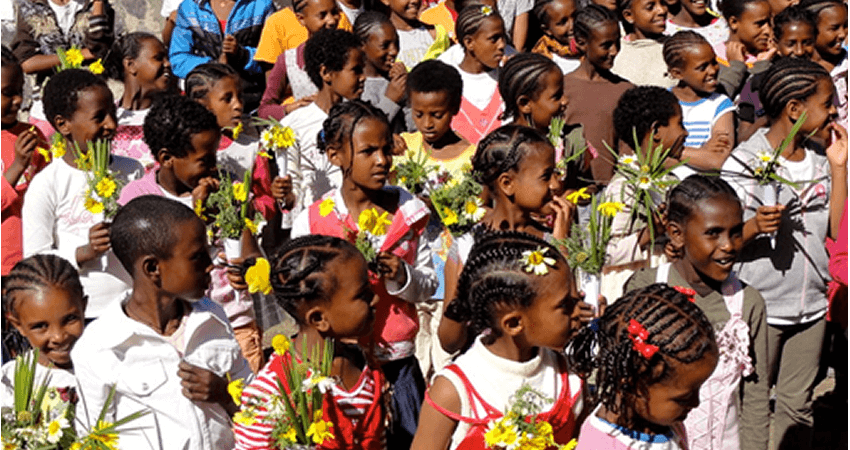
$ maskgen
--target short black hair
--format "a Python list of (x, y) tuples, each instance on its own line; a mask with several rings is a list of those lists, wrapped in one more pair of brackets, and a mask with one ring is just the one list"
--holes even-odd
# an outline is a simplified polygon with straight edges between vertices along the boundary
[(451, 110), (458, 111), (462, 102), (463, 82), (460, 74), (457, 69), (439, 60), (427, 60), (416, 65), (410, 72), (407, 79), (407, 86), (408, 98), (410, 98), (410, 94), (414, 92), (426, 93), (439, 92), (445, 92), (449, 97), (449, 106)]
[(192, 148), (192, 135), (205, 131), (212, 130), (219, 131), (216, 117), (201, 104), (182, 95), (162, 95), (155, 100), (149, 112), (145, 117), (143, 126), (144, 141), (156, 158), (162, 149), (166, 149), (177, 158), (184, 158)]
[(817, 19), (815, 14), (799, 4), (787, 7), (773, 18), (773, 29), (774, 35), (777, 41), (781, 39), (783, 35), (784, 27), (789, 24), (801, 23), (808, 24), (812, 27), (815, 38), (818, 34)]
[(181, 203), (164, 197), (153, 195), (145, 195), (136, 198), (121, 207), (113, 220), (110, 230), (110, 241), (112, 250), (123, 266), (130, 274), (134, 276), (134, 263), (140, 258), (146, 255), (151, 255), (164, 260), (171, 257), (174, 246), (182, 238), (175, 233), (175, 225), (191, 220), (200, 220), (192, 209)]
[(94, 87), (102, 87), (108, 91), (109, 89), (104, 79), (84, 69), (66, 69), (50, 77), (43, 91), (43, 103), (45, 115), (50, 123), (55, 127), (55, 119), (58, 115), (69, 119), (77, 109), (80, 93)]
[(319, 31), (309, 38), (305, 45), (305, 70), (313, 83), (320, 89), (322, 88), (322, 81), (320, 70), (323, 65), (329, 72), (337, 72), (343, 69), (352, 49), (359, 49), (360, 41), (353, 33), (338, 29), (327, 29)]
[(629, 89), (621, 97), (613, 113), (614, 130), (618, 138), (634, 149), (635, 145), (633, 133), (637, 135), (638, 143), (642, 142), (651, 131), (654, 125), (668, 126), (670, 120), (679, 110), (678, 99), (668, 90), (654, 86), (638, 86)]

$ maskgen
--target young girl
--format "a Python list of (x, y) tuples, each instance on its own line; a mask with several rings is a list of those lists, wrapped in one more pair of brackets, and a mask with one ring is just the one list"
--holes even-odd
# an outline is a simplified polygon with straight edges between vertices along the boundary
[(588, 150), (591, 156), (590, 165), (594, 181), (602, 188), (607, 185), (614, 173), (614, 161), (607, 149), (609, 147), (616, 149), (612, 113), (623, 93), (635, 85), (611, 72), (620, 48), (620, 32), (616, 15), (605, 7), (591, 4), (575, 12), (573, 29), (577, 48), (581, 56), (580, 68), (564, 76), (564, 93), (569, 105), (564, 114), (565, 121), (570, 124), (582, 123), (587, 138)]
[[(45, 253), (57, 254), (67, 260), (79, 270), (81, 282), (89, 298), (85, 318), (97, 318), (117, 295), (129, 288), (130, 277), (110, 252), (109, 225), (104, 223), (102, 212), (93, 213), (86, 208), (84, 198), (87, 189), (86, 174), (77, 167), (74, 148), (79, 147), (83, 152), (87, 152), (87, 143), (101, 139), (110, 140), (114, 135), (116, 127), (115, 104), (111, 92), (104, 81), (87, 70), (69, 69), (52, 75), (44, 90), (44, 107), (52, 125), (61, 135), (65, 150), (64, 156), (55, 159), (33, 179), (25, 196), (22, 213), (24, 236), (24, 256)], [(109, 166), (116, 174), (117, 180), (124, 184), (142, 175), (143, 169), (137, 161), (113, 154)]]
[(735, 143), (734, 105), (728, 97), (716, 92), (718, 84), (718, 64), (712, 47), (704, 37), (692, 31), (681, 31), (668, 38), (663, 47), (664, 57), (670, 76), (679, 82), (671, 90), (678, 100), (682, 110), (683, 122), (688, 133), (681, 159), (687, 163), (674, 172), (681, 180), (698, 170), (719, 170)]
[(371, 347), (393, 389), (393, 427), (388, 436), (387, 448), (408, 448), (416, 428), (425, 386), (424, 379), (414, 353), (414, 339), (418, 330), (418, 321), (415, 304), (429, 300), (437, 288), (437, 279), (433, 269), (427, 241), (420, 237), (429, 219), (429, 210), (425, 204), (403, 189), (386, 184), (392, 164), (393, 141), (386, 118), (381, 111), (360, 100), (352, 100), (334, 106), (324, 123), (318, 146), (330, 162), (339, 168), (343, 176), (342, 185), (324, 195), (296, 218), (291, 234), (293, 238), (310, 234), (323, 234), (354, 240), (353, 229), (362, 231), (360, 225), (370, 213), (384, 234), (373, 230), (373, 247), (377, 254), (373, 266), (372, 288), (381, 297), (376, 307), (374, 332), (365, 344)]
[[(3, 308), (5, 317), (29, 343), (31, 347), (39, 351), (35, 375), (35, 386), (46, 381), (51, 391), (45, 399), (59, 397), (57, 414), (64, 415), (64, 410), (76, 403), (76, 381), (70, 356), (71, 350), (83, 331), (86, 300), (77, 272), (69, 262), (55, 255), (37, 255), (19, 261), (7, 276), (3, 276), (4, 302)], [(14, 407), (15, 361), (10, 361), (2, 366), (2, 407)]]
[[(834, 89), (828, 72), (816, 63), (798, 58), (779, 58), (765, 74), (760, 93), (770, 123), (736, 148), (723, 167), (722, 173), (736, 190), (744, 205), (743, 249), (737, 269), (741, 279), (758, 290), (765, 299), (767, 310), (770, 380), (776, 383), (775, 440), (783, 448), (810, 448), (812, 419), (811, 401), (825, 327), (823, 318), (827, 308), (826, 277), (819, 275), (828, 273), (828, 255), (824, 245), (826, 237), (837, 238), (843, 208), (847, 195), (847, 131), (835, 123)], [(762, 185), (748, 176), (760, 152), (777, 147), (804, 112), (806, 119), (796, 136), (779, 157), (780, 165), (778, 175), (798, 185), (777, 187), (774, 183)], [(810, 139), (828, 143), (825, 157), (816, 153)], [(775, 190), (776, 206), (765, 205), (767, 189)]]
[(693, 290), (695, 303), (715, 327), (720, 354), (718, 367), (700, 391), (700, 406), (693, 410), (685, 421), (689, 449), (766, 449), (768, 444), (769, 424), (769, 383), (767, 369), (767, 327), (764, 300), (755, 289), (742, 283), (731, 269), (743, 246), (743, 211), (734, 190), (719, 177), (692, 175), (672, 189), (668, 198), (667, 217), (667, 233), (674, 245), (682, 249), (683, 257), (670, 264), (662, 265), (655, 269), (642, 269), (631, 278), (624, 289), (628, 291), (658, 282)]
[[(771, 33), (770, 24), (771, 13), (769, 4), (767, 0), (726, 0), (721, 3), (721, 11), (729, 27), (729, 39), (713, 47), (719, 62), (723, 65), (730, 66), (732, 61), (741, 61), (751, 68), (757, 60), (771, 59), (767, 52), (770, 48)], [(726, 91), (731, 96), (736, 94)]]
[(399, 52), (399, 37), (389, 17), (377, 11), (367, 11), (360, 15), (354, 25), (353, 31), (360, 41), (365, 63), (364, 72), (366, 76), (362, 98), (382, 110), (387, 116), (395, 133), (404, 133), (414, 128), (410, 109), (407, 105), (406, 87), (408, 74), (404, 64), (395, 60)]
[[(492, 422), (501, 418), (509, 406), (510, 397), (526, 383), (549, 399), (537, 417), (550, 423), (555, 443), (563, 445), (577, 435), (579, 421), (583, 408), (583, 382), (570, 372), (561, 352), (579, 327), (576, 315), (580, 298), (572, 273), (563, 255), (549, 243), (524, 233), (508, 232), (489, 235), (474, 246), (459, 282), (457, 297), (445, 312), (456, 320), (472, 322), (470, 334), (476, 337), (473, 346), (437, 375), (428, 392), (413, 447), (417, 450), (426, 449), (485, 448), (485, 434)], [(541, 261), (530, 261), (536, 255)]]
[(572, 72), (579, 66), (578, 51), (574, 40), (573, 27), (573, 16), (577, 9), (576, 0), (537, 0), (534, 5), (533, 13), (541, 25), (543, 35), (530, 52), (541, 54), (552, 59), (558, 66), (564, 74)]
[(418, 18), (422, 4), (421, 0), (380, 0), (389, 10), (389, 17), (399, 36), (399, 51), (398, 58), (407, 68), (411, 68), (426, 58), (431, 59), (437, 56), (448, 48), (450, 44), (447, 31), (441, 26), (425, 25)]
[(275, 354), (254, 380), (242, 392), (241, 405), (256, 405), (254, 424), (235, 423), (236, 449), (269, 449), (277, 447), (271, 436), (275, 424), (267, 419), (268, 403), (271, 396), (281, 396), (280, 386), (289, 386), (282, 363), (303, 360), (309, 356), (300, 354), (300, 349), (322, 348), (324, 339), (333, 338), (334, 356), (331, 375), (335, 381), (323, 404), (324, 419), (333, 423), (332, 438), (322, 443), (318, 449), (354, 448), (368, 450), (385, 449), (385, 414), (383, 399), (384, 378), (379, 367), (351, 342), (369, 335), (375, 318), (375, 306), (379, 298), (371, 289), (366, 261), (353, 245), (337, 237), (311, 235), (294, 239), (281, 248), (273, 264), (270, 278), (275, 298), (298, 323), (298, 332), (292, 340), (289, 352)]
[(498, 69), (505, 53), (506, 39), (504, 25), (501, 17), (489, 6), (473, 4), (461, 11), (456, 22), (457, 39), (464, 49), (464, 58), (458, 65), (448, 60), (448, 53), (439, 59), (449, 64), (455, 66), (461, 74), (464, 88), (460, 112), (452, 120), (452, 128), (471, 143), (477, 143), (486, 135), (500, 126), (501, 122), (499, 118), (503, 108), (502, 100), (497, 91)]
[(700, 402), (700, 388), (718, 365), (718, 349), (712, 325), (697, 305), (687, 296), (663, 284), (655, 284), (630, 292), (607, 308), (601, 318), (590, 326), (581, 329), (566, 351), (570, 367), (585, 378), (595, 372), (599, 405), (581, 427), (577, 450), (610, 449), (678, 450), (687, 448), (681, 423)]
[(665, 27), (665, 35), (672, 35), (680, 31), (693, 31), (704, 37), (709, 43), (713, 47), (721, 44), (727, 40), (729, 36), (729, 29), (725, 20), (716, 13), (709, 9), (709, 2), (698, 0), (678, 0), (679, 8), (675, 14), (671, 11)]
[(848, 114), (848, 90), (847, 86), (848, 60), (847, 44), (848, 16), (847, 5), (839, 1), (823, 0), (808, 0), (800, 4), (815, 16), (817, 27), (817, 32), (815, 60), (830, 73), (837, 90), (837, 103), (839, 118), (839, 123), (846, 127)]
[(667, 76), (667, 68), (663, 58), (662, 50), (667, 12), (667, 4), (662, 0), (618, 0), (618, 8), (623, 25), (627, 34), (622, 38), (620, 53), (614, 63), (611, 71), (637, 85), (649, 85), (667, 88), (674, 86), (676, 82)]
[(800, 5), (793, 5), (785, 9), (773, 18), (773, 32), (776, 43), (778, 56), (792, 56), (807, 59), (813, 59), (814, 57), (818, 28), (814, 17), (810, 12)]
[(123, 81), (124, 85), (123, 95), (118, 104), (117, 113), (118, 125), (112, 148), (113, 154), (137, 159), (145, 167), (146, 173), (154, 169), (155, 159), (151, 151), (144, 142), (142, 126), (145, 118), (155, 97), (174, 86), (167, 50), (159, 39), (152, 34), (141, 32), (134, 32), (120, 38), (114, 47), (109, 64), (111, 77)]

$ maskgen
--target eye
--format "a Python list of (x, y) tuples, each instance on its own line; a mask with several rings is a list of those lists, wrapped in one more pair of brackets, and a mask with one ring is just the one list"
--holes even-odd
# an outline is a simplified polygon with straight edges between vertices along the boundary
[(75, 314), (70, 314), (63, 317), (62, 323), (65, 325), (73, 323), (79, 321), (80, 319), (79, 315)]
[(42, 331), (46, 330), (48, 326), (46, 322), (37, 322), (35, 323), (30, 325), (29, 329), (35, 331)]

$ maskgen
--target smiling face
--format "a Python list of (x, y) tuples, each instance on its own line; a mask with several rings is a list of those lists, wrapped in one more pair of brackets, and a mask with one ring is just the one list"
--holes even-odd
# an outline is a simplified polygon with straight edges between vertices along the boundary
[(662, 35), (666, 27), (667, 4), (660, 0), (633, 0), (630, 7), (623, 11), (623, 16), (627, 22), (633, 25), (635, 32), (640, 37), (654, 37)]
[(669, 370), (673, 373), (666, 378), (647, 387), (645, 396), (638, 396), (635, 403), (635, 411), (644, 421), (661, 426), (669, 426), (684, 420), (690, 411), (700, 405), (699, 389), (712, 373), (718, 363), (718, 352), (715, 346), (711, 351), (707, 351), (700, 360), (687, 364), (683, 364), (671, 361)]
[(739, 200), (727, 196), (717, 196), (699, 201), (691, 207), (692, 211), (683, 224), (673, 223), (668, 224), (668, 232), (673, 243), (684, 249), (684, 258), (697, 273), (717, 282), (723, 282), (728, 278), (743, 244), (743, 213)]
[(161, 164), (172, 169), (176, 179), (183, 183), (185, 187), (191, 190), (198, 186), (201, 179), (215, 174), (216, 168), (217, 152), (221, 134), (219, 130), (205, 130), (191, 136), (192, 147), (184, 157), (176, 157), (166, 153)]
[(41, 288), (19, 291), (15, 295), (15, 312), (7, 316), (12, 324), (30, 343), (32, 347), (39, 350), (39, 363), (45, 366), (54, 365), (58, 367), (68, 369), (72, 367), (70, 351), (83, 332), (84, 322), (85, 299), (75, 298), (67, 290), (55, 285), (49, 285)]
[(307, 4), (301, 11), (296, 13), (296, 17), (299, 21), (307, 30), (310, 35), (311, 35), (323, 29), (333, 29), (337, 27), (341, 17), (341, 13), (338, 4), (333, 0), (307, 0)]
[(816, 44), (816, 48), (820, 55), (837, 57), (843, 55), (843, 46), (847, 37), (848, 29), (848, 14), (846, 6), (838, 5), (825, 8), (819, 13), (817, 18), (818, 34)]
[[(345, 65), (340, 71), (332, 72), (326, 72), (324, 76), (329, 84), (334, 93), (348, 100), (359, 98), (363, 91), (365, 80), (364, 67), (365, 69), (364, 54), (360, 49), (352, 48), (348, 53)], [(324, 65), (322, 69), (324, 71)]]
[(746, 48), (748, 53), (755, 55), (768, 49), (772, 33), (770, 27), (771, 10), (768, 1), (748, 2), (739, 17), (730, 17), (729, 21), (730, 33), (735, 35)]
[(580, 321), (575, 316), (576, 306), (581, 299), (573, 276), (568, 267), (563, 261), (558, 261), (554, 267), (549, 267), (549, 272), (544, 276), (535, 278), (537, 295), (529, 306), (522, 311), (526, 339), (531, 346), (550, 348), (556, 351), (562, 351), (580, 325)]
[(137, 57), (133, 59), (126, 58), (127, 70), (136, 77), (140, 85), (152, 91), (163, 91), (167, 89), (171, 76), (171, 67), (168, 57), (168, 51), (158, 39), (150, 38), (142, 41), (141, 48)]
[(330, 328), (329, 334), (336, 338), (354, 338), (367, 335), (371, 332), (374, 321), (374, 309), (379, 299), (372, 289), (369, 280), (366, 261), (359, 253), (345, 257), (341, 257), (328, 264), (326, 272), (335, 278), (335, 285), (325, 311)]
[(465, 36), (463, 44), (467, 53), (471, 55), (483, 65), (489, 69), (493, 69), (499, 66), (504, 55), (506, 44), (506, 37), (503, 20), (496, 14), (491, 14), (482, 22), (477, 32), (470, 36)]
[(554, 148), (548, 143), (539, 142), (531, 144), (521, 144), (522, 150), (525, 152), (518, 165), (518, 170), (513, 170), (500, 176), (500, 180), (504, 176), (510, 177), (512, 182), (506, 192), (508, 196), (513, 196), (515, 206), (525, 213), (540, 213), (552, 199), (559, 186), (558, 179), (555, 175)]
[(573, 15), (576, 10), (576, 5), (574, 0), (554, 0), (545, 7), (545, 13), (548, 20), (543, 24), (542, 28), (545, 33), (553, 38), (562, 45), (569, 46), (573, 31)]
[(679, 3), (684, 10), (688, 12), (691, 17), (700, 17), (704, 16), (707, 12), (707, 2), (704, 0), (680, 0)]
[(241, 81), (237, 78), (232, 76), (228, 76), (217, 80), (205, 97), (199, 101), (203, 105), (215, 115), (218, 124), (221, 128), (234, 127), (241, 123), (242, 118), (243, 106), (241, 98)]
[(387, 76), (398, 55), (399, 49), (399, 37), (394, 27), (389, 23), (385, 22), (373, 29), (369, 35), (367, 42), (363, 46), (363, 48), (366, 64), (373, 67), (375, 71), (383, 76)]
[(22, 69), (18, 66), (5, 65), (0, 70), (0, 99), (2, 99), (2, 113), (0, 113), (0, 119), (4, 125), (14, 125), (18, 120), (18, 113), (22, 104), (23, 98), (23, 90), (24, 78)]
[(789, 56), (806, 59), (811, 59), (815, 50), (815, 29), (810, 23), (802, 22), (791, 22), (786, 24), (782, 28), (782, 37), (777, 42), (777, 52), (782, 56)]
[(558, 67), (554, 67), (544, 74), (541, 81), (541, 89), (536, 94), (534, 98), (528, 100), (527, 104), (522, 107), (530, 109), (530, 115), (532, 123), (528, 125), (544, 131), (547, 130), (552, 118), (558, 116), (563, 113), (567, 105), (567, 100), (564, 94), (563, 79), (563, 75)]
[(453, 116), (458, 112), (450, 107), (450, 95), (448, 91), (426, 92), (422, 92), (410, 91), (410, 103), (413, 119), (417, 129), (421, 132), (425, 141), (432, 145), (440, 140), (451, 128), (451, 123)]
[(388, 6), (392, 13), (398, 16), (408, 22), (414, 21), (418, 18), (422, 4), (422, 0), (382, 0), (383, 3)]
[(69, 119), (58, 116), (54, 119), (58, 130), (62, 135), (78, 145), (80, 149), (87, 149), (86, 143), (100, 139), (112, 140), (117, 126), (116, 108), (111, 91), (105, 86), (95, 85), (79, 92), (76, 109)]
[(367, 117), (360, 120), (351, 134), (351, 142), (344, 144), (339, 148), (328, 148), (328, 156), (330, 161), (342, 168), (346, 178), (361, 189), (375, 191), (382, 189), (387, 181), (392, 163), (392, 140), (389, 128), (385, 122), (373, 117)]
[(703, 43), (683, 50), (684, 67), (678, 68), (671, 68), (670, 72), (673, 78), (680, 80), (681, 83), (690, 88), (698, 94), (705, 95), (712, 93), (717, 89), (717, 77), (719, 68), (714, 51), (708, 43)]
[(173, 224), (172, 233), (178, 237), (169, 258), (157, 261), (161, 281), (160, 290), (179, 298), (189, 301), (196, 301), (202, 298), (206, 290), (210, 288), (211, 278), (210, 273), (213, 267), (207, 244), (206, 228), (200, 219), (195, 218)]
[(620, 48), (620, 34), (619, 25), (615, 22), (605, 22), (591, 30), (587, 42), (579, 41), (577, 43), (580, 49), (584, 54), (584, 58), (594, 67), (598, 70), (610, 71), (613, 66), (615, 58), (619, 52)]
[(804, 135), (814, 133), (813, 136), (819, 139), (823, 142), (827, 142), (830, 137), (830, 133), (827, 125), (837, 118), (837, 111), (834, 101), (834, 95), (835, 91), (834, 86), (830, 79), (824, 77), (818, 80), (816, 91), (810, 96), (802, 101), (802, 111), (806, 112), (807, 116), (806, 120), (800, 129), (800, 133)]

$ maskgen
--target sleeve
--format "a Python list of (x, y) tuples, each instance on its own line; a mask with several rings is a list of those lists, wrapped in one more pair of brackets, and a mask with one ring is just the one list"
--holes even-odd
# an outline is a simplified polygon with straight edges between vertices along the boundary
[(272, 69), (268, 72), (265, 88), (257, 114), (259, 117), (264, 119), (273, 118), (280, 121), (286, 114), (284, 106), (282, 105), (284, 92), (283, 93), (284, 84), (287, 79), (286, 70), (285, 52), (282, 52), (277, 58)]
[[(368, 101), (387, 115), (389, 122), (392, 122), (398, 113), (402, 108), (400, 105), (389, 99), (385, 96), (384, 91), (376, 93), (373, 99), (365, 99)], [(384, 89), (386, 89), (386, 85), (382, 85)]]
[(712, 122), (712, 126), (721, 117), (727, 113), (735, 111), (736, 107), (728, 97), (722, 94), (721, 100), (718, 104), (713, 116)]
[(180, 0), (163, 0), (160, 12), (161, 17), (166, 18), (170, 16), (172, 12), (176, 11), (180, 5)]
[(525, 13), (529, 13), (533, 9), (534, 5), (534, 0), (517, 0), (516, 11), (516, 16), (518, 16)]
[(35, 39), (33, 35), (33, 31), (28, 21), (22, 15), (22, 8), (18, 8), (16, 21), (17, 25), (15, 37), (11, 45), (11, 49), (16, 58), (22, 63), (34, 56), (41, 54), (39, 44)]
[(6, 218), (6, 209), (12, 205), (18, 200), (19, 196), (18, 192), (8, 181), (5, 177), (0, 177), (2, 180), (2, 205), (3, 217)]
[(762, 297), (754, 288), (747, 288), (753, 301), (747, 321), (750, 329), (750, 356), (753, 362), (754, 373), (742, 380), (742, 394), (740, 417), (740, 428), (739, 432), (742, 450), (762, 450), (768, 447), (769, 431), (769, 380), (767, 359), (768, 345), (765, 303)]
[(730, 61), (729, 66), (720, 65), (718, 76), (719, 91), (725, 93), (728, 97), (733, 98), (737, 97), (746, 79), (748, 74), (746, 65), (742, 62), (738, 61)]
[(254, 413), (252, 421), (236, 421), (233, 428), (236, 450), (256, 450), (272, 448), (272, 434), (274, 426), (268, 417), (268, 406), (273, 402), (273, 398), (282, 395), (278, 386), (279, 376), (270, 368), (275, 359), (271, 360), (258, 374), (256, 378), (243, 390), (241, 401), (243, 409), (251, 409)]
[(258, 45), (252, 58), (256, 61), (274, 64), (277, 57), (285, 50), (281, 44), (281, 31), (278, 26), (282, 19), (285, 12), (282, 10), (277, 13), (272, 14), (267, 20), (263, 28)]
[(431, 250), (427, 240), (420, 236), (417, 239), (417, 252), (415, 260), (415, 266), (411, 266), (403, 261), (402, 261), (407, 274), (405, 286), (400, 286), (395, 282), (389, 279), (386, 283), (387, 290), (390, 295), (396, 296), (407, 302), (415, 303), (429, 300), (436, 291), (438, 282), (431, 255)]
[(26, 193), (22, 210), (23, 250), (24, 258), (37, 254), (54, 254), (67, 260), (79, 271), (79, 267), (76, 257), (76, 248), (68, 249), (64, 254), (57, 249), (54, 241), (56, 221), (56, 199), (51, 183), (55, 180), (48, 180), (48, 174), (43, 172), (33, 178)]
[(205, 63), (213, 61), (211, 57), (194, 55), (192, 51), (194, 44), (194, 37), (192, 32), (189, 27), (190, 23), (185, 11), (192, 6), (192, 1), (182, 2), (178, 12), (172, 36), (169, 51), (169, 59), (171, 63), (173, 73), (181, 79), (185, 79), (189, 72), (199, 65)]
[(639, 247), (639, 240), (640, 232), (643, 227), (642, 222), (637, 220), (633, 221), (631, 217), (633, 200), (629, 199), (625, 192), (625, 186), (621, 179), (613, 179), (605, 191), (606, 201), (620, 201), (626, 206), (616, 214), (612, 221), (611, 228), (611, 237), (607, 245), (606, 250), (609, 266), (616, 266), (626, 264), (642, 258), (643, 253)]

